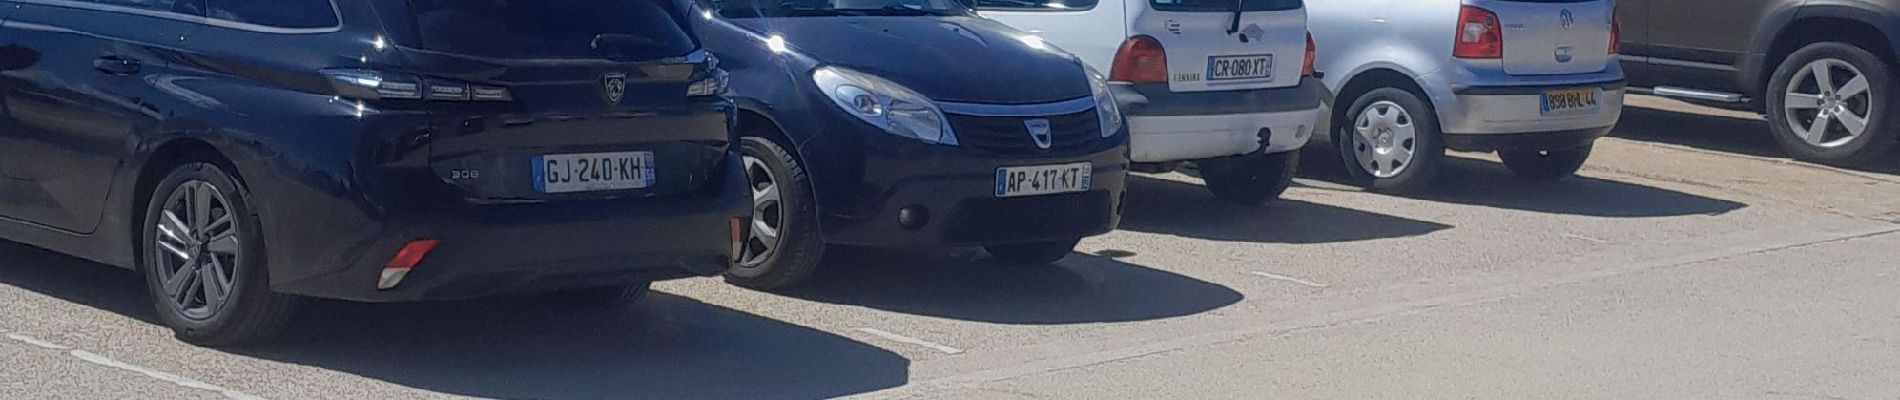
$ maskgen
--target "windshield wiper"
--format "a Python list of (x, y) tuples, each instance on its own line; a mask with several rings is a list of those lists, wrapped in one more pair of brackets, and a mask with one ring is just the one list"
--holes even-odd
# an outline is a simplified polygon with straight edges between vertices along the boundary
[(840, 9), (837, 11), (856, 13), (860, 15), (895, 16), (917, 16), (944, 15), (943, 12), (900, 5), (893, 4), (874, 9)]

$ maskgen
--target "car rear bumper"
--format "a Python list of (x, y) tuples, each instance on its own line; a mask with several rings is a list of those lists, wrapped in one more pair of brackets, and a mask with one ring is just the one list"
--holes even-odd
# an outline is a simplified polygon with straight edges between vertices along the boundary
[(1607, 135), (1614, 127), (1595, 128), (1507, 134), (1445, 134), (1444, 139), (1447, 147), (1460, 151), (1479, 152), (1487, 152), (1503, 150), (1563, 150), (1591, 145), (1594, 141)]
[[(1612, 127), (1620, 120), (1625, 89), (1621, 81), (1616, 82), (1582, 85), (1548, 86), (1486, 87), (1463, 88), (1456, 90), (1449, 110), (1440, 110), (1442, 130), (1448, 134), (1480, 135), (1485, 134), (1509, 134), (1577, 130)], [(1595, 87), (1600, 90), (1599, 107), (1592, 112), (1570, 115), (1544, 115), (1542, 108), (1543, 94), (1545, 90)]]
[(1128, 120), (1131, 137), (1131, 159), (1136, 162), (1161, 162), (1195, 160), (1260, 152), (1277, 153), (1298, 150), (1306, 144), (1319, 120), (1323, 86), (1317, 79), (1303, 78), (1300, 85), (1286, 88), (1190, 93), (1171, 93), (1164, 84), (1112, 86)]
[[(272, 271), (294, 273), (272, 281), (273, 290), (299, 295), (376, 302), (464, 299), (506, 294), (616, 285), (724, 273), (733, 257), (732, 219), (749, 217), (750, 197), (736, 156), (731, 156), (718, 171), (724, 178), (703, 193), (670, 197), (534, 202), (515, 204), (448, 204), (395, 214), (361, 210), (401, 209), (387, 204), (353, 207), (342, 205), (322, 211), (278, 209), (265, 217), (266, 223), (294, 225), (295, 237), (270, 238)], [(439, 244), (393, 288), (377, 289), (385, 265), (405, 244), (418, 240), (439, 240)], [(329, 224), (325, 220), (359, 222)]]

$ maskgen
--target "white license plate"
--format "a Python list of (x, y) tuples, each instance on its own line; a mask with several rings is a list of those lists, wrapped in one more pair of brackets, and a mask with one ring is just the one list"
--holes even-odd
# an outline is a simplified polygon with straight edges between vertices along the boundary
[(604, 153), (556, 154), (534, 156), (532, 168), (535, 190), (541, 193), (560, 193), (638, 189), (653, 186), (655, 179), (654, 152), (606, 152)]
[(1207, 75), (1209, 80), (1265, 79), (1271, 79), (1273, 70), (1273, 55), (1241, 55), (1239, 56), (1217, 56), (1209, 57)]
[(1056, 165), (1009, 167), (997, 168), (995, 197), (1018, 197), (1080, 192), (1085, 192), (1091, 189), (1092, 173), (1092, 164), (1087, 162)]
[(1545, 91), (1542, 96), (1541, 111), (1543, 115), (1589, 114), (1595, 112), (1600, 108), (1599, 101), (1599, 91), (1595, 88), (1570, 88), (1566, 89), (1554, 89)]

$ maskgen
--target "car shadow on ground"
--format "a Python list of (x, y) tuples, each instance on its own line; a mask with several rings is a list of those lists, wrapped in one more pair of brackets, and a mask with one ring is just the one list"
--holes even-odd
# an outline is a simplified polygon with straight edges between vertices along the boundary
[(809, 281), (782, 294), (830, 304), (853, 305), (901, 313), (998, 324), (1045, 325), (1143, 321), (1186, 316), (1213, 310), (1242, 301), (1244, 295), (1224, 286), (1096, 255), (1073, 254), (1055, 265), (1015, 265), (991, 259), (985, 252), (975, 249), (936, 250), (906, 249), (838, 248), (828, 252), (819, 273)]
[(1298, 200), (1282, 199), (1263, 207), (1242, 207), (1220, 201), (1199, 184), (1133, 174), (1130, 179), (1121, 230), (1161, 234), (1216, 241), (1301, 244), (1348, 242), (1416, 236), (1452, 228), (1448, 225), (1374, 213)]
[[(636, 304), (618, 307), (578, 309), (531, 298), (508, 298), (465, 302), (382, 304), (318, 301), (308, 304), (293, 327), (273, 341), (222, 352), (332, 370), (422, 390), (486, 398), (828, 398), (901, 386), (907, 382), (909, 361), (894, 353), (844, 337), (658, 292)], [(70, 258), (0, 240), (0, 259), (9, 261), (0, 271), (1, 283), (157, 324), (140, 277), (128, 271)]]
[[(1745, 208), (1746, 204), (1644, 185), (1580, 176), (1553, 182), (1535, 181), (1517, 177), (1501, 164), (1494, 161), (1448, 156), (1435, 186), (1409, 197), (1425, 200), (1535, 212), (1613, 218), (1639, 218), (1696, 215), (1719, 215)], [(1303, 152), (1300, 176), (1348, 186), (1354, 185), (1334, 147), (1316, 144)]]
[[(1618, 126), (1612, 133), (1612, 137), (1638, 141), (1677, 145), (1706, 150), (1759, 157), (1786, 158), (1790, 157), (1775, 140), (1767, 122), (1759, 118), (1744, 118), (1722, 115), (1712, 115), (1630, 106), (1625, 108)], [(1891, 175), (1900, 175), (1900, 157), (1890, 157), (1887, 161), (1853, 169)]]

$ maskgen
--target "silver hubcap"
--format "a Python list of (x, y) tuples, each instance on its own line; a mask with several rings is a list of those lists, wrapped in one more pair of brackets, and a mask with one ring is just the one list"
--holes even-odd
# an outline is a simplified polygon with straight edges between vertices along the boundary
[(763, 263), (773, 255), (780, 245), (782, 228), (786, 218), (779, 181), (768, 166), (761, 160), (747, 155), (743, 161), (752, 192), (753, 202), (753, 215), (750, 232), (744, 244), (740, 265), (748, 267), (756, 267)]
[(233, 287), (235, 267), (243, 249), (227, 198), (207, 181), (187, 181), (175, 188), (165, 201), (154, 230), (156, 234), (148, 241), (157, 261), (155, 267), (161, 286), (160, 291), (174, 308), (191, 319), (207, 319), (216, 314), (228, 301)]
[(1391, 101), (1382, 101), (1371, 104), (1358, 116), (1354, 126), (1353, 146), (1359, 166), (1368, 173), (1377, 178), (1391, 178), (1400, 174), (1412, 164), (1417, 144), (1414, 121), (1403, 107)]
[(1794, 134), (1811, 146), (1830, 148), (1841, 146), (1853, 141), (1867, 131), (1870, 112), (1875, 109), (1868, 78), (1849, 63), (1836, 59), (1822, 59), (1811, 63), (1795, 74), (1785, 94), (1784, 105), (1786, 121)]

